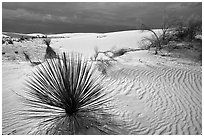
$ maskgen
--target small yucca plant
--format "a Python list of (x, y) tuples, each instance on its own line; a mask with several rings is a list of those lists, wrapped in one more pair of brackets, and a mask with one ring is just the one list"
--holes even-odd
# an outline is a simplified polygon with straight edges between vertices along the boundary
[(85, 59), (79, 54), (73, 54), (64, 53), (60, 55), (55, 59), (48, 60), (42, 64), (36, 67), (36, 69), (33, 73), (32, 77), (26, 81), (26, 92), (27, 96), (24, 100), (29, 109), (25, 110), (22, 114), (24, 115), (27, 120), (31, 120), (35, 119), (40, 121), (30, 130), (29, 134), (86, 134), (86, 131), (91, 128), (98, 132), (96, 134), (119, 134), (118, 128), (116, 123), (114, 122), (113, 115), (109, 113), (111, 108), (109, 104), (111, 100), (111, 96), (109, 96), (103, 91), (105, 90), (101, 84), (103, 76), (95, 72), (92, 68), (92, 64)]
[(57, 56), (56, 52), (54, 51), (52, 47), (50, 47), (51, 39), (50, 38), (46, 38), (46, 40), (45, 38), (43, 42), (47, 45), (45, 57), (43, 58), (48, 59), (56, 58)]

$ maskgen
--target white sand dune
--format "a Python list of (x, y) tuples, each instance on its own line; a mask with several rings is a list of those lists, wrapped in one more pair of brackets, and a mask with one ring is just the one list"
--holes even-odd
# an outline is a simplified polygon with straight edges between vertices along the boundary
[(47, 37), (50, 38), (70, 38), (83, 36), (88, 35), (92, 35), (95, 33), (63, 33), (61, 34), (48, 34)]
[[(131, 31), (127, 31), (117, 32), (98, 34), (96, 33), (84, 33), (74, 34), (70, 35), (70, 38), (61, 39), (60, 41), (56, 39), (56, 41), (54, 38), (52, 42), (54, 43), (52, 47), (58, 49), (59, 49), (62, 51), (73, 51), (83, 53), (83, 55), (88, 56), (93, 56), (95, 47), (98, 47), (99, 50), (102, 51), (113, 49), (128, 48), (138, 48), (143, 44), (142, 39), (146, 36), (151, 36), (151, 33), (147, 32), (143, 32), (139, 30), (135, 30)], [(159, 34), (161, 30), (154, 30)], [(65, 36), (67, 35), (66, 33)]]
[[(106, 91), (114, 95), (114, 100), (112, 103), (114, 106), (112, 113), (116, 114), (121, 121), (125, 120), (124, 127), (124, 134), (140, 134), (144, 135), (165, 134), (172, 134), (176, 135), (181, 134), (202, 134), (202, 70), (201, 66), (194, 66), (190, 65), (183, 60), (175, 59), (168, 57), (163, 57), (150, 54), (147, 50), (143, 51), (131, 52), (117, 58), (118, 62), (108, 69), (105, 81), (107, 85), (108, 90)], [(58, 39), (53, 39), (51, 45), (55, 49), (63, 51), (73, 51), (80, 52), (87, 56), (92, 56), (94, 52), (94, 47), (97, 46), (101, 50), (108, 50), (115, 46), (116, 49), (125, 48), (139, 48), (143, 36), (152, 35), (148, 32), (142, 33), (139, 31), (126, 31), (121, 32), (98, 34), (75, 34), (70, 35), (70, 38)], [(26, 121), (29, 123), (17, 127), (18, 123), (22, 123), (20, 119), (16, 118), (17, 110), (22, 107), (14, 94), (11, 90), (21, 92), (22, 82), (30, 73), (31, 67), (25, 63), (21, 63), (17, 64), (13, 63), (3, 63), (3, 89), (3, 101), (3, 122), (2, 130), (4, 134), (8, 134), (15, 129), (15, 134), (25, 134), (26, 130), (31, 126), (33, 121)]]
[(119, 65), (115, 70), (110, 72), (109, 75), (112, 79), (116, 80), (115, 84), (111, 85), (115, 92), (115, 101), (117, 105), (117, 109), (114, 111), (119, 114), (122, 118), (128, 121), (126, 127), (130, 134), (200, 134), (202, 130), (202, 95), (201, 72), (191, 70), (191, 69), (182, 68), (171, 66), (164, 65), (160, 66), (156, 65), (137, 65), (136, 66), (128, 65), (123, 66)]

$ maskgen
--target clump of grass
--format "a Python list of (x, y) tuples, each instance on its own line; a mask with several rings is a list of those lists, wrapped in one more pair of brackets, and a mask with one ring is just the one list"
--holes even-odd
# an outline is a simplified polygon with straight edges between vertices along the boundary
[(116, 134), (120, 132), (114, 128), (117, 124), (114, 123), (113, 115), (107, 112), (112, 108), (108, 104), (113, 99), (104, 92), (105, 88), (101, 84), (104, 77), (100, 74), (96, 75), (95, 71), (92, 67), (92, 63), (89, 63), (88, 60), (84, 59), (81, 54), (68, 53), (64, 53), (58, 56), (54, 59), (49, 59), (42, 64), (37, 66), (32, 76), (26, 83), (26, 92), (27, 96), (24, 101), (30, 108), (23, 113), (26, 117), (26, 119), (35, 119), (41, 121), (36, 125), (35, 125), (29, 133), (32, 134), (86, 134), (84, 133), (87, 129), (91, 128), (95, 130), (101, 134)]
[(6, 42), (3, 38), (2, 40), (2, 44), (4, 44)]
[(103, 75), (107, 75), (108, 68), (112, 67), (113, 66), (111, 62), (111, 60), (98, 60), (96, 64), (96, 67), (100, 73), (101, 72)]
[(124, 48), (114, 51), (113, 52), (113, 57), (117, 57), (121, 56), (130, 51), (129, 49), (125, 49)]
[(8, 41), (8, 44), (14, 44), (12, 40), (10, 38)]

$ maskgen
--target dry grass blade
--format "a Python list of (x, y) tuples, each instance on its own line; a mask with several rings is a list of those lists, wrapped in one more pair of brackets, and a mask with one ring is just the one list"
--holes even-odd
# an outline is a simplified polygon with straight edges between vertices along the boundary
[(32, 62), (28, 54), (24, 51), (23, 52), (23, 53), (25, 57), (26, 61), (29, 61), (32, 65)]

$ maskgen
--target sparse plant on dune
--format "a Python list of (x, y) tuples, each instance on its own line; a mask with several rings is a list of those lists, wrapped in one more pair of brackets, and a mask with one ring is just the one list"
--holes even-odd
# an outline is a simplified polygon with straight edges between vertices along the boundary
[(150, 42), (150, 46), (149, 44), (148, 48), (155, 47), (155, 55), (161, 50), (163, 45), (165, 45), (169, 42), (170, 38), (169, 34), (171, 27), (172, 29), (175, 25), (175, 21), (176, 23), (177, 18), (173, 17), (174, 16), (165, 15), (164, 14), (163, 19), (159, 27), (161, 30), (161, 34), (158, 34), (154, 29), (147, 25), (142, 23), (138, 23), (140, 24), (139, 28), (143, 31), (148, 31), (152, 33), (152, 37), (150, 38), (143, 38)]
[[(113, 57), (118, 57), (124, 55), (126, 53), (130, 51), (131, 51), (131, 49), (122, 48), (123, 49), (115, 50), (115, 51), (113, 51)], [(133, 50), (133, 49), (132, 50)]]
[(45, 45), (46, 44), (47, 45), (45, 57), (43, 58), (48, 59), (56, 58), (57, 56), (56, 52), (54, 51), (52, 47), (50, 47), (51, 39), (47, 38), (44, 40)]
[(95, 73), (95, 71), (92, 67), (92, 63), (88, 62), (88, 60), (84, 59), (81, 54), (68, 53), (64, 53), (58, 56), (54, 59), (50, 59), (46, 60), (43, 64), (37, 66), (32, 76), (26, 83), (26, 91), (27, 97), (24, 98), (25, 104), (29, 106), (29, 109), (24, 111), (23, 113), (26, 117), (26, 119), (33, 119), (40, 120), (38, 124), (33, 127), (29, 133), (32, 134), (86, 134), (86, 130), (93, 129), (99, 134), (117, 134), (121, 131), (115, 129), (117, 124), (115, 124), (112, 114), (108, 113), (111, 108), (109, 104), (112, 98), (104, 92), (105, 88), (101, 84), (104, 77), (100, 74)]
[[(99, 51), (97, 47), (94, 48), (95, 53), (94, 54), (92, 58), (91, 56), (91, 61), (96, 62), (96, 69), (97, 67), (98, 71), (103, 72), (101, 73), (105, 75), (107, 74), (107, 70), (111, 68), (113, 66), (113, 62), (117, 62), (117, 59), (114, 58), (119, 57), (123, 55), (128, 52), (135, 51), (145, 50), (141, 48), (140, 49), (126, 48), (119, 49), (117, 50), (113, 48), (111, 50), (103, 51)], [(99, 55), (100, 54), (104, 55), (102, 59)]]
[[(96, 62), (95, 65), (97, 70), (103, 74), (104, 75), (108, 74), (107, 73), (107, 69), (112, 66), (112, 62), (110, 61), (118, 61), (113, 58), (113, 57), (109, 55), (109, 53), (113, 54), (111, 50), (106, 51), (102, 52), (104, 51), (99, 51), (97, 46), (96, 48), (95, 46), (94, 50), (95, 52), (94, 54), (92, 58), (91, 56), (91, 60), (92, 62)], [(99, 54), (101, 54), (106, 55), (104, 56), (108, 58), (109, 59), (100, 58), (99, 60)]]
[(22, 37), (18, 40), (22, 42), (26, 39), (24, 36), (20, 36)]
[(141, 48), (149, 50), (151, 47), (156, 47), (158, 41), (157, 40), (153, 34), (151, 37), (144, 37), (142, 40), (142, 41), (144, 44)]
[(6, 42), (3, 38), (2, 40), (2, 44), (4, 44)]
[(150, 31), (154, 36), (155, 37), (154, 40), (155, 38), (154, 42), (156, 39), (156, 41), (155, 45), (156, 43), (155, 48), (156, 46), (155, 51), (155, 55), (159, 52), (157, 51), (161, 49), (161, 42), (159, 38), (159, 37), (154, 30), (144, 24), (141, 24), (141, 29), (144, 30)]
[(98, 59), (99, 54), (103, 54), (111, 60), (117, 61), (110, 55), (109, 54), (109, 53), (113, 54), (113, 51), (109, 50), (105, 51), (99, 51), (97, 46), (96, 48), (95, 46), (94, 51), (95, 51), (94, 56), (90, 59), (93, 61), (98, 61), (99, 60), (100, 61), (102, 59)]
[(177, 28), (176, 28), (178, 33), (176, 34), (177, 38), (181, 40), (190, 41), (194, 40), (196, 35), (198, 34), (202, 34), (202, 18), (196, 15), (192, 15), (194, 16), (191, 16), (185, 20), (184, 19), (177, 23)]
[(12, 44), (13, 45), (14, 44), (12, 40), (10, 38), (7, 42), (9, 43), (7, 44)]
[(113, 63), (112, 65), (111, 60), (98, 60), (96, 64), (98, 71), (99, 71), (104, 75), (108, 74), (107, 73), (107, 69), (111, 67), (112, 67)]

